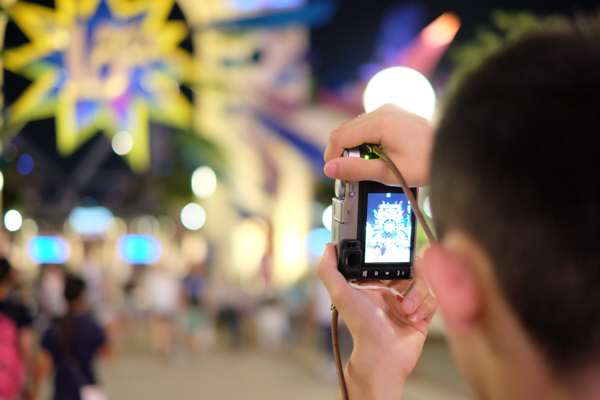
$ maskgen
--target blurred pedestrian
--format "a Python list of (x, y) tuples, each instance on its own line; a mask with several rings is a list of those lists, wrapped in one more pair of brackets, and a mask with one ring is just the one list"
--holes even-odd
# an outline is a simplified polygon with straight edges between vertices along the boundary
[(186, 305), (185, 322), (185, 331), (188, 337), (188, 342), (190, 350), (195, 354), (199, 354), (211, 345), (213, 333), (213, 325), (207, 312), (205, 304), (206, 287), (207, 285), (204, 268), (203, 264), (193, 265), (183, 280), (182, 284), (183, 288), (184, 300)]
[(145, 279), (145, 286), (151, 321), (151, 336), (153, 350), (165, 358), (170, 358), (173, 354), (174, 324), (179, 309), (180, 301), (180, 283), (174, 275), (162, 265), (157, 265), (148, 273)]
[[(35, 333), (33, 327), (33, 317), (14, 292), (17, 281), (15, 272), (8, 261), (0, 257), (0, 399), (10, 400), (35, 398), (37, 390), (37, 384), (34, 354)], [(25, 383), (27, 377), (31, 378), (31, 384), (26, 387)]]
[(41, 267), (41, 275), (39, 279), (37, 296), (40, 309), (40, 329), (45, 330), (53, 319), (64, 315), (67, 310), (67, 305), (63, 295), (64, 289), (65, 272), (62, 265), (52, 264), (43, 264)]
[(278, 297), (273, 296), (264, 300), (255, 312), (255, 322), (257, 337), (257, 342), (260, 349), (272, 351), (279, 350), (282, 346), (286, 337), (289, 333), (290, 329), (290, 319), (289, 314), (284, 305)]
[(51, 364), (55, 370), (53, 400), (85, 400), (94, 398), (98, 400), (105, 398), (98, 388), (96, 377), (93, 370), (93, 363), (98, 355), (108, 356), (111, 352), (103, 330), (88, 314), (88, 307), (85, 295), (86, 284), (83, 280), (75, 276), (67, 275), (65, 280), (64, 295), (68, 305), (67, 313), (53, 322), (43, 335), (42, 344), (43, 352), (47, 367)]

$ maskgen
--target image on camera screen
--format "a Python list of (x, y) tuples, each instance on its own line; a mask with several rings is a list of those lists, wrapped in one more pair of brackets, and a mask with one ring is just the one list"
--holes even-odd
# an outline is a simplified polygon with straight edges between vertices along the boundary
[(410, 205), (406, 195), (402, 193), (368, 193), (367, 202), (367, 216), (365, 242), (365, 263), (395, 263), (410, 262), (412, 229)]

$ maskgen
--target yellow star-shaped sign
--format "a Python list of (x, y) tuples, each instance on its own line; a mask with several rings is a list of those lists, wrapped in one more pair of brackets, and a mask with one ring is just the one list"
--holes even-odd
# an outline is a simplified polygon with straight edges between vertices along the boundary
[(58, 152), (68, 156), (100, 129), (110, 137), (121, 131), (127, 131), (133, 139), (133, 148), (125, 156), (135, 172), (144, 172), (150, 165), (149, 138), (149, 120), (180, 129), (188, 129), (191, 123), (192, 107), (188, 99), (180, 90), (179, 84), (192, 81), (192, 55), (178, 45), (190, 34), (185, 22), (167, 20), (175, 0), (56, 0), (54, 9), (22, 1), (16, 2), (8, 11), (14, 21), (31, 42), (5, 52), (4, 68), (27, 78), (33, 82), (9, 108), (6, 124), (6, 131), (14, 130), (31, 120), (55, 117)]

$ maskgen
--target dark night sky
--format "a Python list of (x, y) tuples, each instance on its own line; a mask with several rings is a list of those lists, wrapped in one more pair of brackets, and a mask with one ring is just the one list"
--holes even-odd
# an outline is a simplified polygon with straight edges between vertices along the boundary
[[(340, 0), (338, 8), (332, 21), (325, 26), (313, 30), (312, 39), (314, 71), (320, 85), (327, 86), (356, 78), (356, 70), (362, 64), (371, 61), (374, 44), (382, 16), (393, 7), (405, 3), (401, 1), (385, 0)], [(600, 10), (600, 2), (596, 0), (478, 0), (429, 0), (412, 3), (425, 7), (427, 24), (446, 11), (454, 12), (461, 18), (462, 24), (455, 41), (464, 41), (472, 38), (478, 25), (489, 22), (491, 13), (495, 10), (516, 11), (528, 10), (540, 16), (559, 13), (569, 15)]]

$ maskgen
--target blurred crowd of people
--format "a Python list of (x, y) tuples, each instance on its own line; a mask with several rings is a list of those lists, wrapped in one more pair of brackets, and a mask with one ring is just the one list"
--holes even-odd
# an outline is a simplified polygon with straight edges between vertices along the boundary
[(98, 358), (115, 358), (124, 350), (138, 349), (152, 351), (158, 358), (167, 362), (185, 360), (215, 349), (235, 350), (250, 347), (276, 352), (289, 344), (312, 344), (322, 355), (316, 367), (320, 376), (333, 376), (335, 369), (331, 354), (329, 296), (318, 280), (305, 280), (285, 290), (266, 289), (250, 293), (241, 289), (240, 285), (213, 274), (204, 264), (192, 265), (184, 276), (177, 276), (164, 264), (131, 266), (131, 272), (122, 280), (115, 279), (102, 264), (94, 243), (86, 243), (84, 263), (77, 268), (54, 264), (41, 265), (37, 279), (25, 282), (5, 258), (0, 258), (0, 398), (8, 400), (39, 398), (39, 388), (49, 381), (53, 382), (53, 398), (59, 400), (104, 399), (94, 374), (93, 363)]

